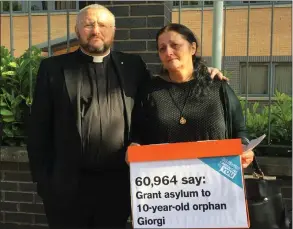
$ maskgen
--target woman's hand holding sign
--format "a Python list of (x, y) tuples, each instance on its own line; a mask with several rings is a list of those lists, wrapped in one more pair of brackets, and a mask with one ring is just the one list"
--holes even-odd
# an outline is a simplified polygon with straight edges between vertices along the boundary
[(244, 145), (242, 145), (243, 150), (243, 154), (241, 156), (241, 160), (242, 166), (243, 168), (247, 168), (252, 162), (254, 158), (254, 151), (253, 153), (252, 149), (247, 149), (248, 146)]
[(243, 168), (247, 168), (252, 162), (254, 157), (254, 152), (252, 151), (247, 151), (249, 152), (244, 152), (241, 156), (241, 160), (242, 166)]

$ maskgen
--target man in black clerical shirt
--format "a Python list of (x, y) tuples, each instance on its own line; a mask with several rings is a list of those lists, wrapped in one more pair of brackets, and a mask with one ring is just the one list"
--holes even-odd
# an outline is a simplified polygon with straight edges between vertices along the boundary
[[(125, 161), (125, 154), (129, 141), (129, 136), (131, 125), (131, 115), (138, 87), (150, 78), (145, 64), (139, 56), (110, 50), (115, 35), (115, 17), (108, 9), (98, 4), (94, 4), (86, 7), (78, 13), (76, 23), (76, 33), (80, 43), (80, 48), (75, 52), (48, 58), (42, 61), (39, 69), (31, 111), (27, 146), (33, 181), (37, 183), (38, 194), (42, 197), (49, 226), (51, 229), (124, 228), (130, 213), (130, 195), (129, 168)], [(217, 73), (222, 76), (217, 69), (214, 69), (213, 76)]]

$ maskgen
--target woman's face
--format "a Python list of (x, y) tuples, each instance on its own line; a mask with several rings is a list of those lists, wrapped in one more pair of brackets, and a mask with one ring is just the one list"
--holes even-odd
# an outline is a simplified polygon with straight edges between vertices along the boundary
[(166, 69), (170, 72), (174, 71), (178, 71), (187, 68), (193, 68), (192, 56), (195, 54), (196, 50), (196, 45), (194, 41), (192, 45), (180, 34), (176, 32), (172, 31), (168, 31), (161, 34), (158, 39), (158, 44), (159, 56), (162, 63), (165, 69)]

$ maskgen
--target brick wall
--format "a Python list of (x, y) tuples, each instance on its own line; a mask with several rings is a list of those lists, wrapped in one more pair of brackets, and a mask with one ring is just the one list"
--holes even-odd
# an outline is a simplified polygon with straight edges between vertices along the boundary
[[(163, 1), (102, 1), (100, 3), (113, 12), (116, 18), (116, 28), (117, 26), (115, 41), (116, 39), (115, 48), (116, 48), (122, 51), (144, 52), (147, 50), (154, 50), (154, 43), (153, 41), (156, 31), (167, 23), (171, 21), (171, 15), (172, 3), (169, 1), (165, 2)], [(14, 24), (13, 34), (15, 53), (16, 57), (20, 55), (28, 48), (29, 41), (28, 24), (28, 18), (27, 14), (17, 14), (13, 16), (13, 26)], [(47, 25), (47, 13), (33, 13), (32, 18), (32, 44), (37, 45), (47, 41), (48, 36)], [(66, 13), (56, 13), (51, 12), (51, 40), (67, 36)], [(2, 14), (0, 18), (1, 20), (1, 44), (10, 49), (10, 30), (9, 15)], [(69, 21), (70, 33), (74, 33), (75, 21), (77, 12), (71, 12)]]
[[(14, 26), (13, 31), (14, 47), (15, 51), (14, 52), (15, 56), (20, 56), (23, 52), (29, 48), (29, 43), (28, 16), (24, 14), (13, 15), (13, 24)], [(47, 29), (47, 15), (44, 13), (40, 14), (34, 14), (32, 17), (32, 44), (35, 45), (47, 41), (48, 36)], [(60, 37), (66, 36), (66, 14), (62, 13), (61, 15), (56, 13), (52, 13), (51, 18), (51, 39), (56, 39)], [(9, 15), (1, 15), (1, 46), (6, 46), (4, 47), (10, 48), (10, 30)], [(76, 13), (70, 13), (70, 22), (69, 20), (70, 28), (70, 33), (74, 33), (74, 28), (76, 16)]]
[[(225, 28), (226, 32), (225, 37), (225, 51), (223, 43), (223, 55), (228, 56), (246, 56), (247, 52), (247, 32), (248, 12), (247, 7), (227, 7), (226, 12), (226, 21)], [(249, 56), (270, 56), (271, 28), (271, 6), (251, 6), (250, 16), (249, 39)], [(273, 28), (273, 56), (288, 56), (292, 55), (292, 4), (285, 6), (275, 6), (274, 11)], [(213, 20), (213, 8), (209, 7), (203, 11), (203, 26), (202, 55), (205, 56), (212, 56), (212, 42)], [(196, 35), (201, 39), (201, 8), (195, 8), (191, 9), (183, 9), (181, 16), (181, 22), (193, 30)], [(178, 22), (178, 12), (173, 10), (172, 17), (172, 21)]]
[(36, 190), (36, 185), (32, 183), (30, 174), (27, 162), (5, 162), (1, 161), (0, 172), (0, 229), (8, 229), (12, 228), (15, 229), (43, 229), (47, 228), (46, 223), (46, 219), (44, 213), (43, 206), (41, 198), (37, 195)]
[[(153, 72), (157, 72), (160, 67), (160, 62), (158, 57), (156, 48), (155, 44), (155, 40), (156, 32), (165, 25), (171, 21), (172, 1), (167, 1), (163, 3), (163, 1), (149, 1), (146, 3), (140, 1), (138, 2), (124, 2), (130, 4), (125, 14), (120, 17), (116, 17), (116, 31), (114, 44), (113, 49), (115, 50), (127, 52), (140, 54), (142, 58), (147, 64), (149, 69)], [(122, 3), (113, 1), (112, 3), (116, 6)], [(113, 10), (113, 6), (109, 7), (115, 15), (115, 11)]]
[[(171, 21), (171, 16), (169, 17), (158, 15), (159, 11), (167, 8), (159, 5), (161, 1), (142, 1), (138, 2), (116, 1), (109, 2), (103, 1), (102, 4), (108, 7), (117, 17), (117, 29), (116, 40), (137, 40), (137, 46), (141, 45), (139, 41), (142, 36), (146, 36), (139, 29), (148, 27), (149, 31), (148, 35), (153, 36), (153, 32), (164, 24), (165, 20)], [(247, 7), (228, 7), (226, 11), (226, 25), (225, 56), (246, 56), (247, 16)], [(267, 6), (255, 7), (251, 6), (250, 19), (250, 43), (249, 56), (269, 56), (270, 52), (270, 37), (271, 33), (270, 28), (271, 9)], [(288, 56), (292, 55), (292, 5), (275, 6), (274, 15), (273, 52), (273, 56)], [(23, 53), (28, 47), (28, 18), (27, 14), (17, 14), (13, 16), (14, 30), (14, 37), (15, 55), (17, 56)], [(32, 13), (32, 44), (36, 45), (47, 41), (47, 13)], [(212, 8), (205, 8), (203, 15), (204, 19), (203, 26), (203, 35), (202, 48), (204, 56), (210, 56), (212, 52), (212, 33), (213, 13)], [(182, 9), (182, 23), (190, 27), (199, 38), (201, 37), (201, 8), (193, 9)], [(51, 40), (66, 36), (66, 13), (56, 13), (51, 12)], [(10, 32), (9, 15), (2, 14), (0, 18), (1, 20), (1, 44), (9, 48), (10, 46)], [(76, 12), (71, 12), (69, 25), (70, 29), (70, 33), (74, 33), (74, 29), (76, 16)], [(175, 9), (172, 14), (172, 22), (178, 22), (178, 13)], [(148, 49), (154, 47), (152, 42), (148, 42)], [(131, 24), (130, 27), (125, 28), (125, 23)], [(170, 1), (168, 8), (171, 9)]]

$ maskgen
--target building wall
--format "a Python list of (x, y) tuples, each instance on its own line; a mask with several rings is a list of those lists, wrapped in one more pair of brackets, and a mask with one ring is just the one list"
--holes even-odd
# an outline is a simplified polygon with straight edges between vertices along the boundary
[[(62, 49), (54, 51), (54, 54), (52, 55), (56, 55), (55, 56), (67, 53), (67, 47), (66, 49)], [(80, 46), (71, 46), (69, 50), (69, 52), (73, 52), (77, 50), (79, 47)]]
[(1, 162), (0, 177), (1, 202), (0, 211), (0, 228), (16, 228), (22, 229), (25, 225), (27, 228), (31, 228), (27, 225), (35, 225), (30, 229), (46, 229), (47, 220), (44, 214), (44, 211), (42, 199), (37, 195), (36, 190), (36, 184), (32, 183), (28, 163)]
[[(239, 96), (241, 93), (240, 89), (241, 87), (241, 74), (240, 66), (242, 63), (246, 63), (248, 57), (244, 56), (227, 56), (222, 58), (222, 62), (223, 70), (227, 73), (230, 80), (230, 85)], [(249, 57), (249, 65), (255, 63), (266, 65), (269, 65), (270, 61), (270, 57), (268, 56), (252, 56), (254, 57)], [(290, 56), (273, 56), (272, 59), (272, 63), (292, 63), (292, 57)], [(249, 99), (252, 103), (255, 100), (259, 101), (262, 100), (268, 101), (268, 96), (266, 95), (249, 95)], [(212, 57), (210, 56), (204, 56), (203, 59), (209, 67), (212, 65)], [(284, 83), (286, 81), (290, 85), (292, 85), (292, 79), (290, 83), (287, 78), (283, 78)], [(273, 87), (275, 86), (274, 80), (272, 83)], [(268, 78), (271, 78), (270, 74), (268, 74)], [(289, 93), (286, 91), (280, 91), (285, 93)], [(292, 88), (291, 86), (291, 91), (290, 96), (292, 93)], [(280, 77), (279, 74), (278, 77)]]
[[(271, 29), (271, 6), (255, 6), (250, 8), (249, 50), (249, 56), (270, 56)], [(225, 52), (225, 56), (246, 56), (247, 52), (247, 30), (248, 12), (247, 7), (227, 7), (226, 14), (226, 21)], [(291, 6), (275, 6), (274, 10), (273, 37), (273, 56), (287, 56), (292, 55), (292, 10)], [(203, 26), (202, 55), (205, 56), (212, 56), (212, 36), (213, 14), (213, 8), (207, 8), (203, 14)], [(195, 8), (191, 9), (182, 9), (181, 18), (181, 23), (192, 29), (199, 39), (201, 38), (201, 8)], [(178, 11), (173, 11), (172, 16), (172, 22), (178, 22)], [(223, 48), (223, 55), (224, 53), (224, 46)]]
[[(225, 52), (225, 56), (246, 56), (247, 48), (247, 7), (231, 7), (226, 9), (226, 23)], [(250, 17), (249, 56), (270, 56), (271, 22), (271, 8), (264, 6), (251, 7)], [(275, 6), (274, 11), (273, 56), (288, 56), (292, 55), (292, 10), (291, 6)], [(14, 39), (15, 55), (19, 56), (27, 49), (29, 44), (28, 19), (27, 14), (20, 14), (13, 17), (14, 31)], [(32, 44), (36, 45), (47, 41), (48, 36), (47, 25), (47, 14), (34, 14), (32, 17)], [(212, 52), (212, 35), (213, 13), (212, 8), (206, 8), (203, 14), (203, 35), (202, 46), (203, 56), (211, 56)], [(181, 22), (192, 29), (199, 39), (201, 38), (201, 8), (195, 8), (193, 9), (182, 9)], [(51, 40), (66, 36), (66, 14), (62, 13), (51, 13)], [(1, 15), (1, 44), (9, 48), (10, 46), (10, 36), (9, 15)], [(117, 17), (118, 21), (117, 28), (122, 30), (125, 17), (130, 9), (125, 5), (114, 8), (110, 8)], [(74, 28), (76, 17), (76, 13), (70, 13), (70, 33), (74, 33)], [(132, 17), (134, 26), (130, 29), (137, 29), (145, 26), (139, 23), (140, 19), (137, 15)], [(172, 22), (178, 22), (178, 13), (174, 10), (172, 14)], [(120, 40), (130, 40), (127, 31), (124, 31), (125, 36)], [(150, 26), (155, 28), (159, 26)]]
[[(140, 54), (154, 75), (161, 68), (156, 49), (154, 39), (157, 30), (164, 25), (166, 18), (156, 15), (156, 10), (160, 9), (155, 3), (148, 4), (154, 9), (143, 12), (133, 2), (129, 5), (116, 2), (114, 6), (109, 4), (109, 8), (116, 16), (116, 24), (117, 28), (115, 38), (114, 49), (122, 51), (136, 53)], [(291, 5), (277, 5), (274, 9), (273, 37), (271, 34), (271, 6), (251, 6), (250, 16), (249, 39), (249, 51), (248, 56), (255, 57), (248, 62), (256, 62), (266, 64), (270, 63), (270, 47), (271, 37), (273, 40), (273, 46), (272, 55), (275, 62), (283, 62), (290, 63), (292, 52), (292, 10)], [(223, 48), (223, 66), (222, 70), (228, 71), (231, 75), (231, 85), (238, 94), (239, 92), (241, 78), (240, 69), (240, 64), (246, 62), (247, 48), (247, 32), (248, 12), (247, 7), (227, 7), (226, 14), (225, 34)], [(191, 28), (201, 41), (201, 46), (199, 50), (205, 58), (209, 66), (211, 66), (212, 44), (212, 35), (213, 13), (212, 8), (206, 8), (203, 12), (203, 36), (201, 36), (201, 8), (196, 8), (188, 9), (182, 8), (181, 22)], [(14, 15), (14, 37), (15, 55), (19, 57), (28, 47), (28, 17), (24, 14)], [(47, 23), (47, 14), (34, 14), (32, 17), (32, 44), (35, 45), (46, 42), (48, 38)], [(66, 13), (51, 13), (51, 40), (66, 36)], [(10, 47), (9, 26), (9, 15), (1, 15), (1, 44), (9, 48)], [(74, 33), (74, 29), (76, 17), (76, 13), (70, 13), (70, 33)], [(173, 9), (172, 16), (172, 22), (178, 22), (178, 13), (177, 9)], [(67, 52), (67, 48), (61, 49), (54, 49), (53, 55), (59, 55)], [(78, 46), (72, 46), (69, 51), (77, 50)], [(292, 84), (290, 80), (286, 79), (286, 84)], [(142, 5), (146, 3), (140, 2)], [(284, 92), (288, 93), (288, 89)]]
[[(21, 14), (13, 16), (13, 38), (14, 42), (15, 56), (19, 56), (26, 50), (29, 48), (29, 35), (28, 18), (27, 14)], [(48, 38), (47, 18), (47, 14), (34, 14), (32, 17), (32, 44), (35, 45), (45, 42), (47, 42)], [(66, 14), (55, 14), (51, 13), (51, 40), (65, 36), (67, 33), (67, 29)], [(4, 46), (10, 49), (10, 20), (9, 15), (1, 15), (1, 46)], [(74, 27), (76, 18), (76, 14), (71, 13), (69, 22), (70, 26), (70, 33), (74, 33)]]
[[(247, 54), (248, 18), (248, 7), (227, 7), (224, 13), (226, 23), (223, 29), (223, 50), (222, 69), (229, 73), (230, 84), (237, 94), (240, 94), (241, 80), (241, 64), (248, 60), (249, 64), (256, 63), (260, 65), (270, 65), (270, 55), (272, 54), (272, 63), (292, 63), (292, 10), (291, 5), (279, 6), (274, 7), (273, 16), (273, 33), (271, 33), (271, 20), (272, 10), (271, 6), (251, 6), (249, 18), (249, 48)], [(198, 53), (202, 55), (208, 66), (212, 66), (211, 58), (212, 54), (213, 11), (211, 7), (205, 9), (202, 14), (201, 8), (183, 8), (181, 14), (181, 22), (191, 29), (197, 36), (200, 41), (200, 46)], [(262, 94), (261, 87), (257, 86), (259, 95), (249, 95), (249, 100), (268, 100), (268, 95)], [(172, 22), (179, 22), (179, 15), (178, 10), (173, 10), (172, 15)], [(279, 75), (275, 75), (282, 78), (283, 84), (292, 85), (292, 79)], [(291, 95), (293, 90), (282, 88), (277, 88), (280, 91)], [(266, 81), (256, 80), (259, 84), (266, 84)], [(276, 76), (268, 74), (267, 79)], [(271, 38), (272, 40), (272, 53), (271, 51)], [(275, 84), (273, 79), (273, 88), (275, 88)], [(203, 29), (203, 34), (200, 33)]]

